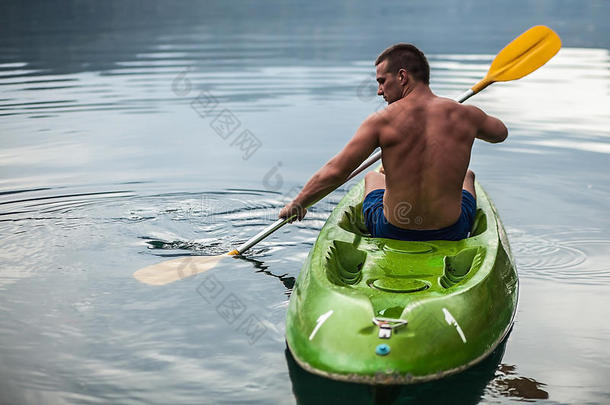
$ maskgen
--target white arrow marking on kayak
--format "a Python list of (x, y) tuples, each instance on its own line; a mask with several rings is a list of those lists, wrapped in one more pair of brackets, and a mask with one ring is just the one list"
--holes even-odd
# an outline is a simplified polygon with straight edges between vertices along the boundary
[(464, 343), (468, 342), (467, 341), (463, 332), (461, 328), (455, 319), (449, 311), (445, 308), (442, 308), (443, 312), (445, 316), (445, 321), (450, 325), (454, 325), (463, 342)]
[(323, 323), (332, 315), (333, 311), (334, 310), (329, 310), (329, 311), (321, 315), (317, 320), (317, 324), (315, 328), (313, 330), (309, 337), (309, 340), (312, 340)]

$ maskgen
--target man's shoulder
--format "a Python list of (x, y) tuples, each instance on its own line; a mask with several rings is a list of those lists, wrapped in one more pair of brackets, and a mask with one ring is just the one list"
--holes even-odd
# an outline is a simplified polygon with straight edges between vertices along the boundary
[(439, 97), (435, 102), (435, 107), (438, 112), (442, 112), (445, 116), (448, 114), (453, 117), (457, 119), (477, 120), (482, 111), (476, 107), (471, 105), (467, 105), (461, 104), (454, 100), (447, 98)]
[(452, 99), (444, 97), (435, 96), (435, 99), (430, 100), (429, 105), (449, 110), (455, 110), (460, 111), (467, 106), (459, 103)]
[(389, 106), (381, 110), (375, 112), (371, 114), (364, 120), (363, 125), (367, 125), (372, 126), (378, 128), (390, 122), (392, 114)]
[(460, 113), (474, 121), (480, 121), (485, 118), (485, 114), (482, 110), (477, 107), (472, 105), (468, 105), (458, 104)]

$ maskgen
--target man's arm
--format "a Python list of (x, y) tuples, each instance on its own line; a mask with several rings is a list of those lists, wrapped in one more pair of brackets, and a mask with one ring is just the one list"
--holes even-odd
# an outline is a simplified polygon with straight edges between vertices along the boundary
[(286, 218), (295, 214), (300, 221), (306, 214), (306, 208), (325, 197), (325, 196), (344, 183), (349, 175), (379, 146), (379, 134), (380, 122), (379, 114), (373, 114), (364, 121), (353, 137), (339, 153), (330, 160), (312, 176), (295, 199), (281, 210), (279, 214), (279, 218)]
[(502, 121), (492, 116), (488, 115), (477, 107), (472, 106), (468, 106), (471, 110), (478, 128), (476, 138), (493, 143), (503, 142), (508, 136), (508, 130)]

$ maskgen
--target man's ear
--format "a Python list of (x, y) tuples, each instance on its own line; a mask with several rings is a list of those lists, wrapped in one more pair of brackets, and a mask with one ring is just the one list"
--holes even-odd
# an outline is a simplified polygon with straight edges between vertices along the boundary
[(406, 70), (404, 69), (400, 69), (398, 72), (398, 78), (401, 84), (404, 85), (408, 82), (408, 75)]

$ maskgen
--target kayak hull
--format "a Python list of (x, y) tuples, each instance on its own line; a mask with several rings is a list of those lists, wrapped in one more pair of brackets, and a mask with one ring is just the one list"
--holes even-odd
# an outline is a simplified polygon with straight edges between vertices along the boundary
[(494, 206), (481, 186), (477, 182), (477, 211), (471, 237), (460, 241), (438, 241), (412, 242), (370, 237), (364, 225), (361, 211), (364, 185), (360, 181), (338, 204), (323, 227), (299, 275), (291, 296), (287, 314), (286, 329), (287, 344), (296, 362), (307, 371), (337, 380), (375, 384), (398, 384), (428, 381), (461, 371), (481, 361), (500, 344), (511, 328), (518, 300), (518, 279), (507, 238)]

